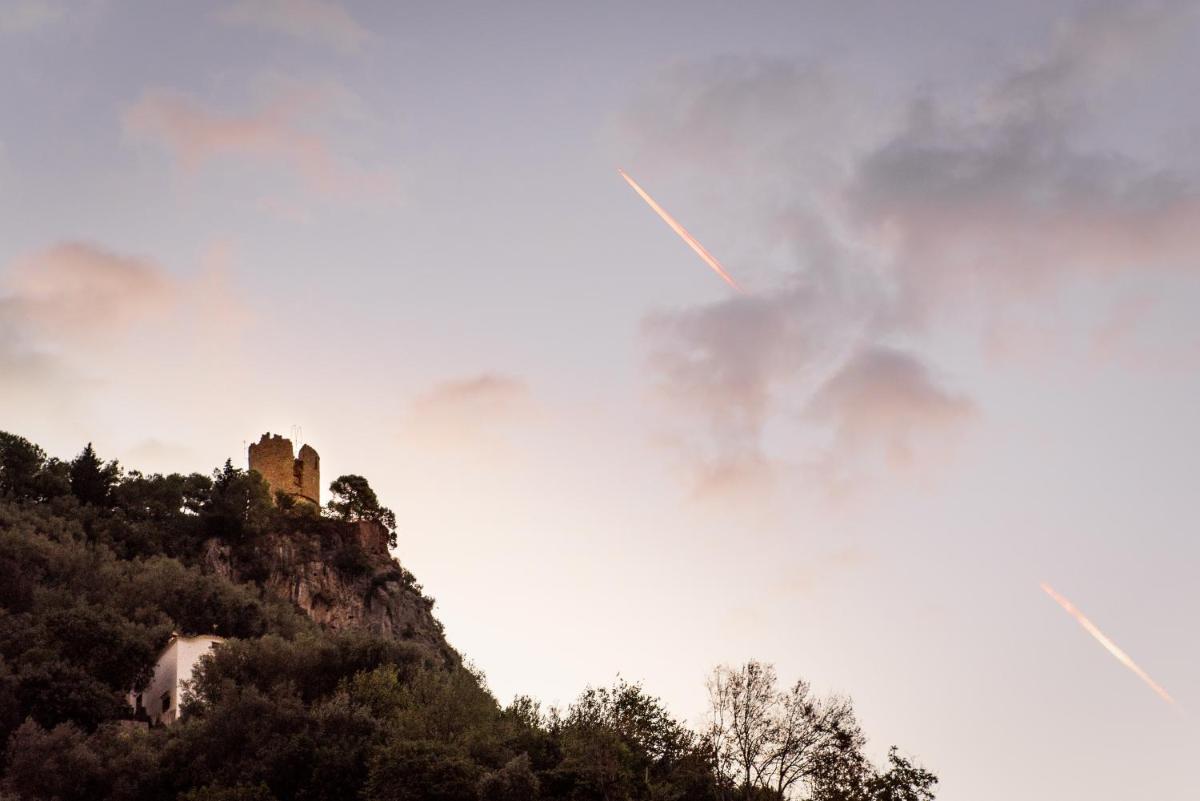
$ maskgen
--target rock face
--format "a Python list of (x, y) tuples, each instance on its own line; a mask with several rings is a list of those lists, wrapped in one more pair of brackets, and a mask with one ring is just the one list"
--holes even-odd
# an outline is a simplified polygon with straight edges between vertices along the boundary
[(366, 521), (344, 522), (321, 519), (294, 532), (265, 534), (249, 553), (234, 550), (216, 538), (206, 543), (205, 560), (210, 570), (239, 581), (256, 580), (271, 594), (292, 601), (317, 623), (334, 630), (361, 629), (389, 638), (412, 642), (428, 650), (431, 656), (448, 664), (458, 664), (462, 659), (446, 640), (441, 625), (432, 614), (433, 601), (424, 595), (412, 574), (390, 555), (387, 548), (388, 533), (380, 524)]

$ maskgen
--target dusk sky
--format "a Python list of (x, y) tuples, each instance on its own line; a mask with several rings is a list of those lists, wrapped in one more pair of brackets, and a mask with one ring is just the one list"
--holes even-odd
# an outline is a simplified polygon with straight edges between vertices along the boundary
[[(399, 518), (398, 558), (425, 584), (451, 642), (480, 667), (502, 702), (521, 692), (558, 704), (619, 674), (663, 698), (681, 719), (699, 721), (711, 668), (752, 658), (775, 662), (781, 678), (851, 695), (876, 759), (893, 743), (937, 771), (947, 801), (1191, 800), (1200, 729), (1196, 503), (1200, 432), (1200, 6), (1194, 3), (732, 2), (334, 2), (330, 0), (0, 0), (0, 426), (69, 459), (91, 440), (101, 456), (147, 472), (208, 472), (267, 431), (300, 436), (321, 453), (324, 483), (343, 473), (364, 474)], [(617, 173), (621, 167), (711, 252), (747, 292), (736, 293), (669, 229)], [(1044, 581), (1071, 601), (1175, 699), (1161, 699), (1039, 588)]]

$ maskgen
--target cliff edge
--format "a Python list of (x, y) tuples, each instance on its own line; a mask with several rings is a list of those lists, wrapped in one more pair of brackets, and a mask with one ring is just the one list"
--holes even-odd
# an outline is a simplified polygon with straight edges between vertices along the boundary
[(429, 651), (431, 657), (449, 666), (461, 664), (461, 657), (445, 639), (442, 626), (432, 614), (433, 600), (424, 594), (414, 576), (387, 551), (388, 531), (377, 522), (294, 517), (286, 531), (273, 531), (256, 538), (252, 544), (234, 546), (216, 537), (204, 543), (204, 562), (207, 569), (231, 580), (255, 582), (271, 595), (291, 601), (315, 622), (333, 631), (359, 629), (397, 640), (411, 642)]

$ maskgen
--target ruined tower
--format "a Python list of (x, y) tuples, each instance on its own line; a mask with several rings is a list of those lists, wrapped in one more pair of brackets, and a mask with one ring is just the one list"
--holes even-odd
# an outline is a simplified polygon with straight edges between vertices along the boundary
[(273, 435), (268, 432), (262, 436), (258, 443), (249, 445), (249, 469), (259, 472), (269, 485), (273, 499), (278, 491), (298, 500), (320, 505), (319, 457), (316, 451), (307, 444), (301, 447), (298, 455), (294, 454), (292, 441), (280, 435)]

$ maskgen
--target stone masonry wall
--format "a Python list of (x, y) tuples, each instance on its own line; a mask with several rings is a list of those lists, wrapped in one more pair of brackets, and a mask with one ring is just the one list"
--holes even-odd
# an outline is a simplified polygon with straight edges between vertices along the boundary
[(298, 458), (294, 453), (292, 441), (280, 435), (273, 435), (268, 432), (258, 442), (250, 445), (248, 457), (249, 468), (260, 473), (271, 488), (272, 498), (276, 492), (282, 492), (297, 499), (320, 505), (319, 457), (316, 451), (308, 445), (302, 446)]

